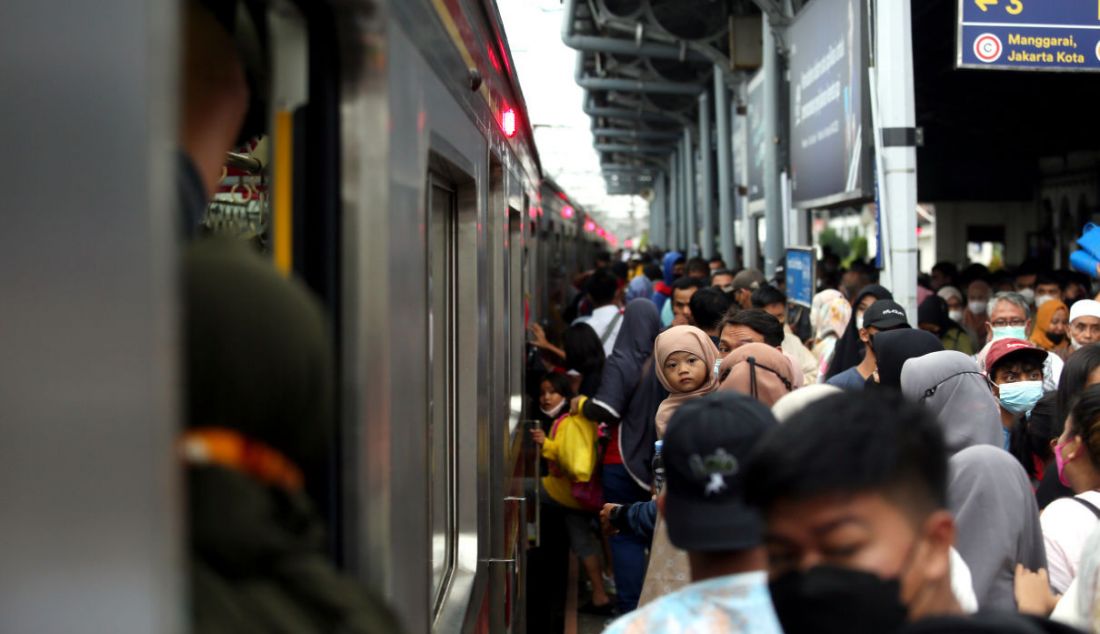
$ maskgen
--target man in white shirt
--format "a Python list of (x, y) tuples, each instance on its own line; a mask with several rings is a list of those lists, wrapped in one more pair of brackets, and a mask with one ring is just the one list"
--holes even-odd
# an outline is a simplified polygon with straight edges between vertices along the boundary
[(610, 357), (621, 326), (622, 310), (615, 302), (619, 289), (618, 278), (607, 269), (597, 269), (590, 277), (586, 286), (586, 291), (589, 301), (593, 307), (591, 315), (579, 318), (573, 323), (586, 323), (593, 328), (603, 347), (606, 356)]
[[(1031, 330), (1032, 324), (1029, 304), (1023, 296), (1014, 292), (1000, 292), (995, 295), (991, 301), (988, 309), (989, 319), (986, 323), (986, 330), (989, 336), (987, 345), (973, 357), (983, 372), (987, 372), (986, 357), (994, 341), (1007, 338), (1027, 340)], [(1056, 354), (1048, 353), (1043, 365), (1043, 375), (1044, 391), (1057, 391), (1064, 363)]]

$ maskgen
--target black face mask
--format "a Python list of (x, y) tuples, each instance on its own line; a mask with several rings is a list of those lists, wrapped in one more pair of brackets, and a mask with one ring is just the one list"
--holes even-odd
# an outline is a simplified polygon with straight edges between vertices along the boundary
[(1049, 333), (1049, 331), (1046, 335), (1047, 338), (1052, 344), (1057, 345), (1061, 344), (1065, 338), (1064, 334)]
[(818, 634), (889, 634), (898, 630), (907, 622), (907, 608), (900, 601), (900, 582), (896, 579), (884, 580), (874, 574), (853, 569), (821, 565), (808, 570), (788, 573), (769, 583), (772, 600), (785, 634), (813, 633)]

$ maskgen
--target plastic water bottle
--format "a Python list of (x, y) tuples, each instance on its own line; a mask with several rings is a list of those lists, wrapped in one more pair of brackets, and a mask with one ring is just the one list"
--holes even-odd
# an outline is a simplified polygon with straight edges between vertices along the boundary
[(654, 445), (655, 451), (652, 463), (652, 467), (654, 480), (653, 485), (654, 495), (660, 495), (665, 482), (665, 469), (662, 456), (663, 440), (657, 440)]

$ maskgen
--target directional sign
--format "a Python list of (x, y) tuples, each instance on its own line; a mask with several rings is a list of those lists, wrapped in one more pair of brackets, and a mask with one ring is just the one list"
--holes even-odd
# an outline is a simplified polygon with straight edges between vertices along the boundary
[(808, 247), (789, 247), (786, 251), (786, 268), (785, 272), (788, 301), (808, 308), (812, 306), (813, 295), (815, 294), (815, 251)]
[(1007, 70), (1100, 71), (1100, 0), (959, 0), (959, 19), (956, 67)]

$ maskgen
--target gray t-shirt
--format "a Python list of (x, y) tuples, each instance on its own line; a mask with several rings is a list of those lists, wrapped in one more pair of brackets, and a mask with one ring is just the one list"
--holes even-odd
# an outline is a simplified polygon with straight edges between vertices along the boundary
[(858, 372), (857, 367), (851, 367), (828, 380), (827, 384), (849, 391), (862, 391), (865, 387), (866, 379)]

